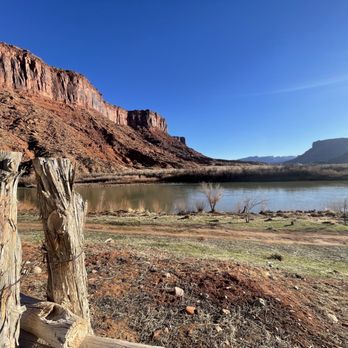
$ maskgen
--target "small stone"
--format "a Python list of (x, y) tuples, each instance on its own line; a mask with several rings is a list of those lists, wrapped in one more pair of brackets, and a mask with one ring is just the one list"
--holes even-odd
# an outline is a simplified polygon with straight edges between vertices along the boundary
[(231, 311), (227, 309), (222, 309), (223, 314), (227, 315), (231, 314)]
[(170, 278), (171, 276), (172, 275), (168, 272), (167, 272), (162, 275), (166, 278)]
[(157, 268), (153, 265), (149, 268), (150, 272), (153, 272), (151, 273), (157, 272)]
[(157, 329), (159, 330), (155, 330), (153, 334), (153, 338), (154, 340), (158, 340), (162, 334), (162, 329)]
[(218, 325), (216, 325), (215, 328), (218, 333), (222, 332), (224, 330)]
[(186, 313), (191, 315), (195, 314), (196, 308), (197, 307), (191, 306), (187, 306), (185, 310), (186, 310)]
[(296, 273), (294, 274), (294, 278), (301, 279), (302, 280), (306, 279), (300, 274)]
[(267, 301), (262, 298), (259, 298), (258, 301), (262, 306), (266, 306), (267, 303), (265, 302)]
[(299, 290), (299, 287), (298, 286), (294, 286), (295, 291), (296, 290)]
[(330, 313), (327, 313), (327, 316), (332, 323), (338, 323), (338, 318), (334, 315)]
[(175, 296), (179, 297), (183, 297), (184, 295), (184, 291), (183, 289), (179, 287), (175, 287), (174, 290)]
[(111, 238), (109, 238), (104, 241), (105, 244), (109, 244), (114, 243), (114, 240)]
[(42, 270), (39, 266), (35, 266), (32, 271), (34, 274), (38, 274), (42, 273)]
[(94, 268), (91, 272), (91, 273), (96, 274), (98, 271), (95, 269)]

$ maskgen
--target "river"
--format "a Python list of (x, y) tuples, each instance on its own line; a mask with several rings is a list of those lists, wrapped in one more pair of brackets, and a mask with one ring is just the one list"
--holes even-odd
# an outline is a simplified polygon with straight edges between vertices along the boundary
[[(226, 212), (233, 211), (241, 207), (247, 198), (264, 202), (255, 209), (284, 210), (315, 210), (332, 209), (338, 205), (342, 205), (344, 200), (348, 198), (348, 181), (320, 181), (310, 182), (282, 182), (222, 183), (223, 195), (217, 206), (217, 210)], [(88, 202), (90, 210), (101, 211), (105, 210), (134, 209), (145, 209), (153, 211), (177, 212), (181, 210), (196, 209), (196, 203), (205, 200), (200, 184), (129, 184), (123, 185), (105, 186), (101, 185), (85, 186), (77, 186), (77, 189)], [(36, 189), (19, 188), (19, 201), (35, 203), (36, 199)]]

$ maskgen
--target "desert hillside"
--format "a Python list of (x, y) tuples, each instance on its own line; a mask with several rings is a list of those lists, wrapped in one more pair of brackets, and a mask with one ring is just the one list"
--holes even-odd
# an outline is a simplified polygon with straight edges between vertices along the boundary
[(45, 64), (42, 60), (26, 50), (2, 43), (0, 43), (0, 131), (1, 141), (0, 146), (2, 150), (14, 150), (24, 152), (26, 160), (38, 156), (65, 156), (76, 161), (80, 171), (86, 173), (92, 172), (111, 173), (123, 168), (142, 168), (146, 167), (169, 168), (192, 167), (203, 164), (210, 164), (211, 160), (186, 146), (184, 137), (173, 137), (168, 134), (166, 120), (156, 112), (148, 110), (127, 110), (107, 103), (85, 77), (75, 72), (58, 69)]

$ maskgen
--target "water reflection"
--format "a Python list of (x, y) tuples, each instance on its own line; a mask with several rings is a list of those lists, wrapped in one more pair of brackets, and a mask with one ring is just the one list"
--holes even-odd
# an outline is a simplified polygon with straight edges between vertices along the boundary
[[(348, 182), (343, 180), (338, 182), (295, 182), (251, 183), (221, 183), (224, 190), (224, 196), (218, 204), (217, 209), (223, 211), (232, 211), (247, 198), (267, 201), (267, 205), (261, 208), (275, 210), (305, 210), (330, 208), (334, 203), (341, 202), (348, 197)], [(135, 209), (144, 209), (152, 211), (158, 211), (175, 212), (182, 209), (195, 209), (196, 202), (205, 199), (198, 184), (133, 184), (125, 185), (105, 186), (101, 185), (91, 186), (81, 186), (76, 188), (88, 202), (90, 209), (100, 211), (104, 210)], [(21, 189), (19, 191), (19, 200), (23, 202), (36, 203), (36, 189)]]

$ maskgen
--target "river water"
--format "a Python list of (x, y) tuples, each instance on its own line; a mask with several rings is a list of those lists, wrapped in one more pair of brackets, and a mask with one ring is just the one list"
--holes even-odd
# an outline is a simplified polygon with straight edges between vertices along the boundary
[[(343, 204), (344, 199), (348, 199), (348, 181), (317, 181), (313, 182), (276, 182), (222, 183), (223, 195), (217, 206), (217, 210), (226, 212), (233, 211), (241, 207), (246, 199), (264, 201), (255, 210), (265, 209), (274, 210), (294, 210), (331, 209)], [(173, 212), (190, 209), (195, 210), (197, 203), (205, 200), (200, 184), (160, 184), (136, 184), (105, 186), (101, 185), (87, 186), (77, 186), (77, 189), (88, 202), (90, 209), (100, 211), (106, 210), (133, 209), (145, 209), (158, 212), (160, 211)], [(36, 203), (36, 189), (19, 188), (19, 200), (25, 202)]]

